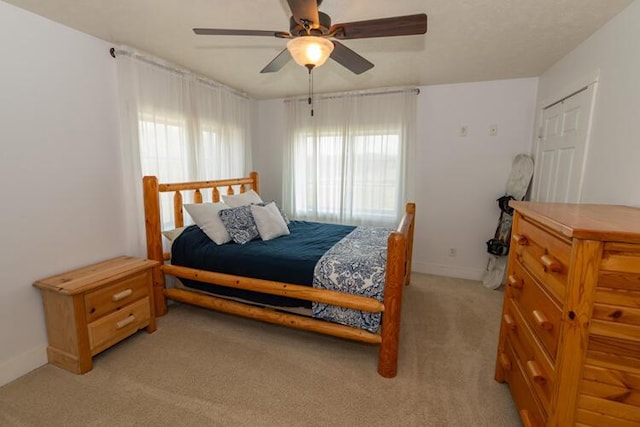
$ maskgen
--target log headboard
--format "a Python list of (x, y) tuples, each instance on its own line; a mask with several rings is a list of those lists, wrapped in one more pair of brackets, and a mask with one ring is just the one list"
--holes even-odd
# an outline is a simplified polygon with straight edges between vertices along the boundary
[[(183, 198), (183, 192), (193, 192), (193, 203), (203, 203), (203, 192), (211, 192), (211, 201), (216, 202), (220, 201), (220, 194), (232, 195), (238, 193), (243, 193), (251, 188), (259, 194), (259, 177), (256, 171), (250, 173), (248, 177), (229, 179), (189, 182), (167, 184), (158, 182), (157, 176), (143, 176), (143, 186), (147, 257), (162, 263), (169, 258), (163, 253), (161, 226), (163, 222), (161, 217), (160, 198), (160, 193), (173, 193), (173, 228), (184, 227)], [(164, 278), (160, 268), (154, 270), (154, 291), (156, 315), (162, 315), (166, 313), (165, 297), (163, 292), (164, 284)]]

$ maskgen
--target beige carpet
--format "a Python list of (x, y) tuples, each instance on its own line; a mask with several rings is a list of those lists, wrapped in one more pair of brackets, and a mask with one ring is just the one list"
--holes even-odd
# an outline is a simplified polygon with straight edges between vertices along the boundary
[(159, 319), (155, 334), (139, 333), (94, 358), (94, 370), (79, 377), (48, 364), (0, 388), (0, 426), (403, 426), (520, 426), (519, 419), (506, 385), (493, 381), (494, 364), (503, 292), (487, 290), (478, 282), (415, 274), (405, 293), (398, 377), (386, 380), (376, 374), (377, 347), (262, 323), (184, 305), (172, 306), (168, 315)]

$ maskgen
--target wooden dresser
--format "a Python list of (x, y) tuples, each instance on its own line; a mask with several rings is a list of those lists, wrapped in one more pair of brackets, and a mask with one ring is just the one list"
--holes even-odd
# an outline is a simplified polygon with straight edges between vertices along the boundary
[(623, 427), (640, 426), (640, 209), (621, 206), (510, 202), (515, 210), (495, 374), (495, 380), (508, 383), (525, 426), (610, 426)]
[(151, 334), (156, 328), (152, 297), (152, 269), (158, 262), (137, 258), (124, 256), (37, 281), (33, 285), (41, 289), (44, 307), (48, 339), (47, 356), (50, 363), (76, 373), (84, 373), (92, 369), (92, 357), (144, 327)]

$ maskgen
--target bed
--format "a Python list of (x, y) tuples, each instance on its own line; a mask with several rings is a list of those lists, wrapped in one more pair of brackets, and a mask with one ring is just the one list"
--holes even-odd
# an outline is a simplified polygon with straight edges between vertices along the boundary
[[(415, 203), (406, 203), (404, 216), (395, 230), (391, 231), (386, 239), (386, 251), (382, 293), (379, 298), (370, 297), (333, 290), (310, 287), (306, 280), (276, 276), (269, 279), (244, 276), (240, 270), (232, 274), (170, 263), (172, 254), (163, 248), (163, 228), (176, 229), (185, 228), (183, 199), (203, 204), (203, 194), (209, 194), (212, 202), (219, 202), (222, 195), (240, 195), (251, 190), (259, 194), (259, 177), (257, 172), (253, 172), (247, 177), (209, 181), (174, 183), (159, 183), (155, 176), (144, 176), (143, 181), (147, 258), (161, 262), (153, 271), (154, 293), (154, 304), (156, 315), (161, 316), (167, 313), (167, 299), (272, 323), (325, 334), (356, 341), (379, 345), (378, 372), (383, 377), (390, 378), (396, 376), (397, 369), (400, 321), (403, 287), (409, 285), (415, 216)], [(337, 323), (273, 308), (279, 305), (278, 299), (287, 300), (306, 301), (318, 306), (338, 307), (375, 315), (381, 319), (380, 327), (373, 331), (364, 328)], [(277, 299), (275, 303), (258, 304), (205, 292), (209, 287), (264, 295)], [(161, 218), (161, 196), (172, 198), (173, 214), (171, 224), (167, 227), (167, 218)], [(198, 287), (166, 287), (165, 275), (176, 277), (181, 281), (201, 284)], [(197, 226), (190, 226), (183, 233), (202, 239)], [(249, 251), (251, 246), (231, 243), (227, 249)], [(268, 241), (282, 245), (286, 240), (281, 238)], [(291, 229), (305, 225), (292, 221)]]

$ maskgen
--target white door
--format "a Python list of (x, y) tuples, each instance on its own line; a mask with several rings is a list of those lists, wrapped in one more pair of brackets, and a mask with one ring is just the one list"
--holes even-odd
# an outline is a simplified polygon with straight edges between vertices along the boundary
[(591, 117), (591, 107), (593, 103), (594, 85), (590, 85), (562, 100), (551, 105), (543, 110), (541, 127), (536, 148), (534, 180), (532, 195), (532, 200), (543, 202), (557, 202), (576, 203), (580, 202)]

